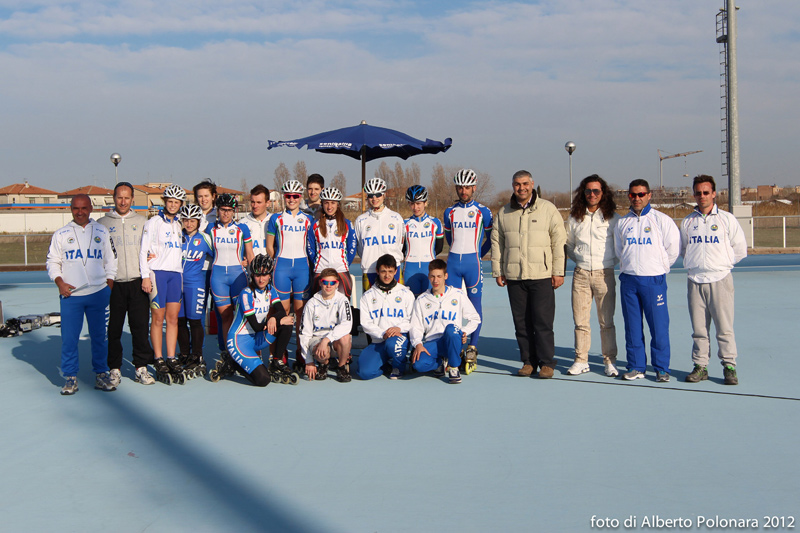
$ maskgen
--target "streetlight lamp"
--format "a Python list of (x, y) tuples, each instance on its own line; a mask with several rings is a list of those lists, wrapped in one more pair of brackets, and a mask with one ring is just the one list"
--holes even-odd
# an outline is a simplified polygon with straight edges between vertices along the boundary
[(576, 149), (576, 143), (570, 141), (565, 144), (565, 149), (569, 155), (570, 180), (569, 196), (571, 202), (572, 190), (572, 182), (573, 184), (572, 175), (572, 155)]
[(114, 164), (115, 168), (115, 183), (119, 182), (118, 181), (118, 165), (121, 161), (121, 156), (117, 153), (113, 153), (110, 157), (111, 162)]

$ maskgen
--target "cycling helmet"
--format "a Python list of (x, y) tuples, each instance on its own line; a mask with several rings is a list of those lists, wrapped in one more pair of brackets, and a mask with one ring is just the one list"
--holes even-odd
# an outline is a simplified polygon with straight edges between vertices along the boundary
[(469, 169), (463, 169), (455, 174), (454, 179), (454, 183), (459, 186), (473, 186), (477, 184), (477, 175), (473, 170)]
[(368, 194), (381, 194), (386, 192), (387, 188), (386, 182), (380, 178), (372, 178), (365, 184), (364, 188), (364, 192)]
[(217, 208), (231, 208), (235, 210), (238, 204), (236, 197), (234, 195), (227, 193), (222, 193), (217, 196), (215, 204)]
[(272, 275), (274, 263), (272, 256), (261, 254), (263, 255), (256, 255), (250, 264), (250, 271), (252, 276), (261, 275)]
[(320, 200), (336, 201), (338, 202), (342, 200), (343, 196), (341, 192), (337, 189), (332, 187), (326, 187), (321, 191), (320, 196)]
[(182, 219), (201, 219), (203, 215), (202, 210), (199, 205), (191, 204), (187, 204), (182, 206), (178, 216)]
[(413, 185), (407, 189), (406, 196), (406, 200), (409, 202), (423, 202), (428, 200), (428, 193), (425, 187), (418, 185)]
[(170, 198), (177, 199), (183, 202), (186, 200), (186, 193), (184, 189), (177, 185), (174, 184), (167, 186), (163, 193), (163, 198)]
[(287, 194), (287, 193), (292, 194), (302, 194), (304, 190), (304, 186), (297, 180), (290, 180), (285, 182), (281, 188), (282, 193)]

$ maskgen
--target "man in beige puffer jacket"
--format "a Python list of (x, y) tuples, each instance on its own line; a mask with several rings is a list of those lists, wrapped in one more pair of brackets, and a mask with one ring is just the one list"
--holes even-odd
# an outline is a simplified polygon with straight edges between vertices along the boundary
[(553, 326), (555, 314), (555, 290), (564, 283), (566, 233), (563, 219), (554, 204), (537, 196), (531, 174), (521, 169), (512, 178), (513, 195), (509, 203), (498, 211), (495, 221), (495, 229), (492, 233), (492, 274), (499, 286), (507, 286), (516, 335), (523, 367), (518, 371), (518, 375), (529, 376), (539, 367), (538, 377), (545, 379), (553, 377), (555, 367)]

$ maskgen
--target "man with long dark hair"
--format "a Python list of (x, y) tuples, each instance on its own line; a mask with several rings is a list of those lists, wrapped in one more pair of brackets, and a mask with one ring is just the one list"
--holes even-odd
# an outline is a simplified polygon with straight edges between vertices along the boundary
[(614, 247), (614, 228), (621, 217), (615, 211), (616, 207), (612, 192), (603, 178), (594, 174), (583, 179), (575, 192), (567, 229), (566, 253), (576, 264), (572, 280), (572, 305), (575, 328), (575, 361), (566, 373), (570, 375), (578, 375), (589, 371), (588, 352), (591, 345), (591, 302), (595, 301), (601, 333), (601, 348), (606, 376), (617, 377), (616, 361), (617, 349), (614, 320), (616, 293), (616, 283), (614, 275), (614, 266), (617, 262)]

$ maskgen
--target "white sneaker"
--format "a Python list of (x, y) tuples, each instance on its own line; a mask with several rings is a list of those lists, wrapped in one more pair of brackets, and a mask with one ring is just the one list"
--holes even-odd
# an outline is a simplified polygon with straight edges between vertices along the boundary
[(111, 380), (111, 376), (107, 372), (103, 372), (96, 375), (95, 389), (110, 392), (115, 391), (116, 387), (112, 384)]
[(567, 371), (567, 375), (577, 375), (589, 372), (590, 370), (588, 363), (575, 362), (571, 366)]
[(620, 374), (619, 373), (617, 369), (613, 363), (606, 363), (605, 368), (605, 375), (609, 377), (616, 377)]
[(109, 375), (111, 383), (114, 387), (118, 387), (120, 385), (121, 381), (121, 373), (120, 369), (112, 369), (109, 371)]
[(401, 370), (398, 368), (393, 368), (389, 377), (389, 379), (394, 380), (398, 380), (401, 376)]
[(145, 385), (150, 385), (155, 383), (155, 380), (149, 373), (146, 366), (136, 368), (135, 381), (136, 381)]

